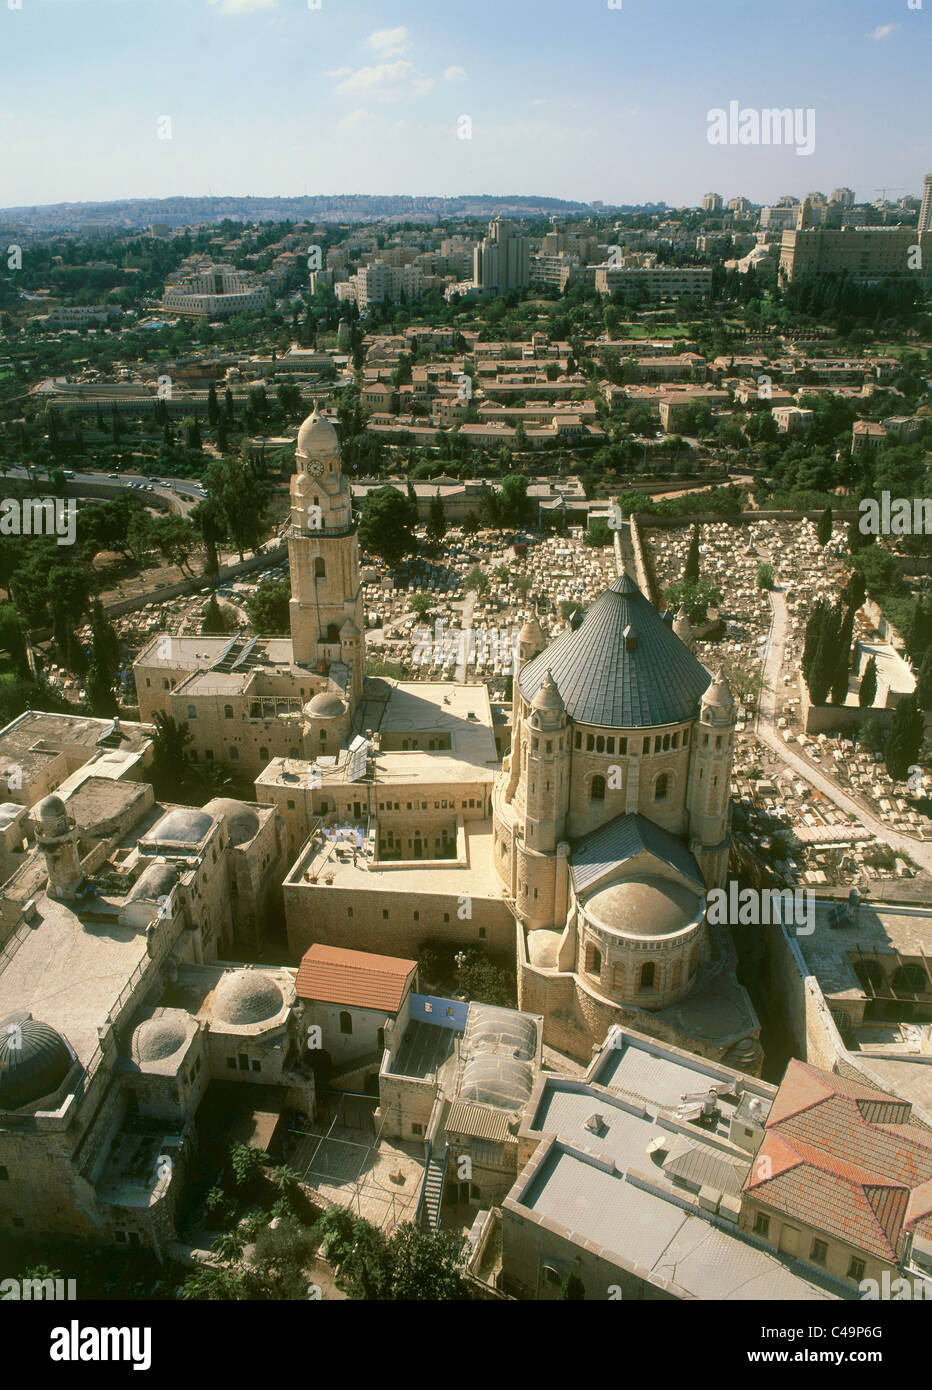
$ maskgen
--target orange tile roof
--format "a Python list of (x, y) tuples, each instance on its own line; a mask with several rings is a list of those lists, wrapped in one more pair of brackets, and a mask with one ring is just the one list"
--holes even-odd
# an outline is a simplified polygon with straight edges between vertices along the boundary
[(855, 1247), (896, 1264), (902, 1252), (906, 1232), (927, 1220), (932, 1204), (932, 1134), (912, 1122), (909, 1103), (870, 1087), (795, 1060), (790, 1063), (767, 1120), (765, 1136), (745, 1188), (764, 1205), (838, 1238)]
[(408, 980), (417, 967), (415, 961), (362, 952), (315, 943), (305, 954), (299, 968), (296, 987), (299, 998), (396, 1013), (400, 1007)]

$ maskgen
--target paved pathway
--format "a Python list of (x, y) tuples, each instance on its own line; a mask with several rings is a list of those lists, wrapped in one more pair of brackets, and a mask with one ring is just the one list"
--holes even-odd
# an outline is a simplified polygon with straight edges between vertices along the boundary
[(764, 657), (763, 685), (756, 728), (757, 736), (768, 746), (799, 776), (808, 782), (843, 811), (853, 815), (880, 841), (898, 853), (908, 856), (919, 866), (932, 875), (932, 844), (893, 831), (859, 800), (840, 788), (834, 780), (828, 777), (798, 753), (780, 737), (776, 727), (777, 702), (788, 624), (788, 614), (783, 589), (776, 586), (770, 593), (773, 620)]

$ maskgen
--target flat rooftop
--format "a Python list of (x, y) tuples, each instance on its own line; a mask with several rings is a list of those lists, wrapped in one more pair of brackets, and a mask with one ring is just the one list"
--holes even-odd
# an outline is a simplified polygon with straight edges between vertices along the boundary
[[(96, 719), (81, 715), (27, 711), (0, 731), (0, 756), (12, 756), (39, 744), (43, 752), (81, 748), (87, 749), (88, 756), (107, 739), (117, 741), (113, 719)], [(117, 747), (126, 750), (133, 748), (141, 751), (150, 741), (149, 735), (139, 723), (119, 723)]]
[[(0, 1018), (16, 1010), (24, 1010), (63, 1033), (85, 1066), (98, 1047), (97, 1027), (109, 1013), (139, 963), (147, 957), (145, 933), (112, 922), (100, 923), (83, 920), (69, 906), (42, 895), (37, 901), (38, 917), (34, 924), (22, 924), (0, 955)], [(117, 912), (123, 900), (103, 898)]]
[[(684, 1059), (680, 1061), (666, 1054), (652, 1053), (648, 1045), (642, 1045), (625, 1034), (620, 1047), (607, 1047), (591, 1078), (605, 1088), (619, 1095), (653, 1103), (668, 1109), (678, 1108), (683, 1094), (696, 1094), (719, 1082), (728, 1079), (728, 1073), (716, 1069), (713, 1063), (704, 1064), (697, 1056), (694, 1066)], [(723, 1109), (729, 1102), (720, 1100)]]
[(923, 951), (927, 957), (932, 956), (932, 908), (888, 906), (861, 902), (858, 924), (832, 927), (829, 920), (838, 904), (817, 899), (814, 930), (808, 935), (796, 934), (793, 938), (800, 950), (807, 967), (817, 979), (823, 992), (833, 998), (848, 997), (862, 999), (866, 993), (855, 973), (851, 958), (856, 959), (859, 951), (869, 955), (893, 955), (897, 951), (912, 962), (920, 963)]
[(375, 864), (360, 852), (354, 864), (350, 853), (338, 854), (338, 844), (329, 840), (321, 850), (312, 841), (307, 844), (285, 879), (285, 886), (310, 886), (303, 877), (306, 871), (313, 872), (319, 879), (332, 877), (331, 887), (356, 890), (451, 895), (470, 894), (475, 897), (502, 898), (503, 889), (493, 864), (493, 832), (491, 820), (464, 822), (467, 864), (461, 867), (454, 862), (435, 861), (394, 865), (389, 860)]

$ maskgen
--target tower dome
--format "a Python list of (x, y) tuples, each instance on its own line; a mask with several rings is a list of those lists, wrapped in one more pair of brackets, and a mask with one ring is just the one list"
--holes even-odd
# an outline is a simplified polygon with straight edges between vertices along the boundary
[(61, 1034), (51, 1026), (34, 1019), (28, 1012), (15, 1012), (0, 1021), (0, 1109), (14, 1110), (37, 1101), (55, 1092), (64, 1080), (77, 1056)]
[(550, 671), (548, 670), (538, 690), (531, 702), (532, 709), (544, 712), (562, 712), (564, 708), (564, 701)]
[(69, 819), (64, 802), (59, 796), (52, 794), (42, 799), (35, 810), (34, 817), (38, 833), (43, 836), (52, 837), (63, 835), (67, 832)]
[(319, 414), (316, 408), (305, 420), (300, 427), (297, 439), (297, 455), (310, 458), (329, 457), (339, 457), (340, 447), (336, 430), (331, 422)]
[(729, 683), (720, 666), (713, 676), (711, 684), (705, 692), (702, 698), (702, 705), (730, 712), (734, 706), (734, 700)]
[(322, 691), (313, 697), (305, 707), (305, 713), (308, 717), (320, 719), (333, 719), (342, 716), (345, 710), (345, 704), (339, 695), (331, 691)]

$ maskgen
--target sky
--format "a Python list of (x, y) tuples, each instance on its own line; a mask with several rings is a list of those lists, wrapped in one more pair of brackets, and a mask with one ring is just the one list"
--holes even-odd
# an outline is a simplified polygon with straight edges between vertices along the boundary
[[(707, 190), (767, 203), (781, 196), (851, 186), (861, 200), (919, 194), (932, 160), (929, 60), (932, 53), (932, 0), (617, 0), (128, 0), (0, 0), (0, 207), (177, 195), (417, 194), (535, 194), (591, 202), (696, 205)], [(799, 109), (808, 137), (797, 145), (709, 143), (711, 110)]]

